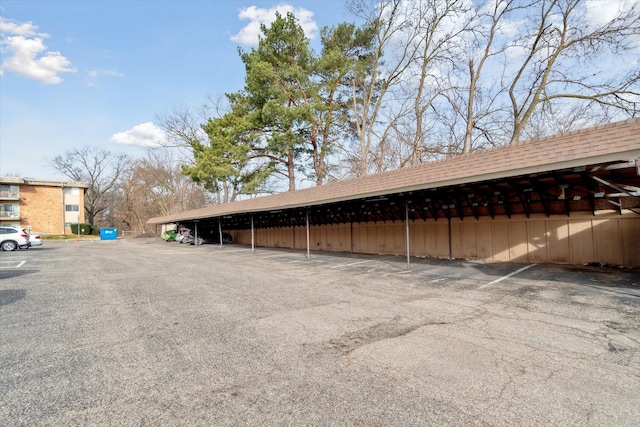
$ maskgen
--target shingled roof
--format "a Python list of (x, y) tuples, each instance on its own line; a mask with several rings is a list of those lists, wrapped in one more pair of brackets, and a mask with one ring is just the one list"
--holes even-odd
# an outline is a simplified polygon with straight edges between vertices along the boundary
[(148, 219), (147, 224), (158, 224), (203, 219), (211, 219), (232, 215), (311, 207), (342, 202), (455, 186), (547, 172), (624, 161), (640, 157), (640, 119), (636, 118), (552, 136), (446, 158), (441, 160), (379, 174), (372, 175), (279, 194), (248, 199), (221, 205), (214, 205), (199, 209)]

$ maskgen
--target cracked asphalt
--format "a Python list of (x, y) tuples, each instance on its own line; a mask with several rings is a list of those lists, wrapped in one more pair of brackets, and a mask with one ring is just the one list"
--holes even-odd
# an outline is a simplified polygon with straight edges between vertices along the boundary
[(500, 425), (640, 425), (640, 271), (549, 265), (530, 265), (413, 258), (408, 271), (405, 258), (312, 252), (308, 261), (303, 251), (258, 248), (254, 254), (248, 246), (189, 246), (152, 239), (129, 239), (113, 241), (46, 242), (42, 247), (0, 254), (0, 426), (66, 425), (111, 425), (126, 426), (169, 425), (347, 425), (351, 426)]

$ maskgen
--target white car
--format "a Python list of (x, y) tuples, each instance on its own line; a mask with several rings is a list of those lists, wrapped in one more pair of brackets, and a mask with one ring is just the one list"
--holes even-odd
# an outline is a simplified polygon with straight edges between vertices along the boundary
[(193, 237), (193, 233), (189, 230), (181, 230), (177, 233), (176, 240), (180, 243), (186, 243), (185, 240), (186, 239), (190, 236)]
[[(41, 246), (43, 243), (42, 239), (41, 234), (35, 233), (31, 232), (33, 233), (28, 233), (29, 235), (29, 246)], [(24, 230), (23, 230), (23, 231), (27, 232)]]
[(13, 251), (19, 248), (27, 248), (30, 246), (29, 239), (29, 234), (23, 230), (17, 227), (11, 226), (0, 226), (0, 248), (4, 251)]

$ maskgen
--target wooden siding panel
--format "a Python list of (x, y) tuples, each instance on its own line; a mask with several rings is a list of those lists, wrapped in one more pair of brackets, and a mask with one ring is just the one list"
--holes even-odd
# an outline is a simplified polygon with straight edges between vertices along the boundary
[(510, 252), (509, 239), (509, 223), (505, 221), (502, 220), (494, 222), (493, 227), (493, 259), (501, 261), (509, 261)]
[(463, 258), (462, 245), (462, 221), (458, 218), (451, 218), (451, 243), (452, 249), (451, 253), (454, 258)]
[(426, 225), (424, 221), (417, 221), (410, 224), (410, 254), (414, 256), (427, 256), (426, 243)]
[(640, 266), (640, 217), (633, 217), (631, 218), (620, 218), (620, 224), (621, 242), (623, 257), (623, 264), (626, 266)]
[(435, 248), (434, 256), (442, 258), (449, 258), (449, 237), (448, 224), (446, 220), (436, 221), (435, 228)]
[(531, 220), (529, 223), (529, 237), (528, 242), (529, 262), (544, 262), (548, 261), (547, 244), (547, 232), (546, 228), (547, 224), (545, 220)]
[(350, 222), (349, 224), (345, 224), (343, 231), (344, 235), (344, 245), (343, 250), (347, 252), (352, 252), (352, 236), (351, 229), (352, 225)]
[(313, 226), (311, 227), (310, 228), (310, 246), (311, 250), (321, 250), (322, 239), (322, 235), (321, 228), (318, 226)]
[(527, 222), (523, 221), (511, 221), (509, 224), (509, 257), (510, 261), (525, 262), (529, 261), (528, 252), (528, 237)]
[(432, 219), (428, 219), (425, 225), (425, 245), (426, 255), (434, 257), (437, 257), (437, 227), (436, 227), (439, 222)]
[(477, 232), (478, 222), (473, 218), (465, 218), (461, 225), (462, 251), (462, 256), (465, 258), (478, 258), (478, 247), (477, 243), (478, 237)]
[(485, 221), (479, 220), (477, 226), (477, 255), (479, 259), (491, 259), (493, 256), (493, 229), (491, 221)]
[(295, 248), (300, 249), (306, 249), (307, 244), (306, 241), (306, 227), (295, 227)]
[(365, 239), (362, 232), (362, 223), (352, 223), (352, 247), (354, 253), (363, 253), (363, 243)]
[(314, 226), (315, 236), (315, 244), (316, 242), (315, 248), (318, 250), (325, 251), (329, 250), (328, 244), (329, 232), (326, 226)]
[(566, 263), (571, 262), (570, 255), (569, 229), (567, 220), (547, 220), (548, 246), (548, 261)]
[(394, 221), (386, 223), (386, 235), (388, 240), (387, 243), (387, 253), (392, 254), (406, 254), (406, 229), (404, 221)]
[(621, 243), (621, 239), (619, 227), (619, 219), (603, 219), (601, 220), (593, 220), (593, 234), (595, 239), (594, 243), (596, 250), (596, 256), (597, 262), (607, 264), (618, 265), (622, 265)]
[(595, 262), (594, 256), (595, 252), (593, 236), (592, 223), (590, 220), (574, 220), (569, 222), (569, 232), (570, 248), (571, 262), (574, 263), (579, 264)]
[(386, 253), (385, 236), (385, 224), (378, 222), (379, 223), (374, 223), (370, 226), (374, 230), (374, 246), (373, 253), (382, 254)]
[(364, 227), (366, 231), (366, 243), (364, 248), (366, 253), (379, 253), (379, 247), (377, 233), (378, 235), (378, 228), (376, 224), (372, 223), (366, 223)]

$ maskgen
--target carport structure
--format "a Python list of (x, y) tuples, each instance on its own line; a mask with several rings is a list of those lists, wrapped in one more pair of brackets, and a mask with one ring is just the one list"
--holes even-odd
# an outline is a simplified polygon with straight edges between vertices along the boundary
[(274, 247), (315, 250), (379, 253), (412, 256), (531, 262), (596, 263), (640, 267), (640, 118), (624, 121), (452, 157), (407, 168), (285, 193), (249, 199), (150, 219), (149, 224), (177, 223), (192, 228), (196, 227), (230, 231), (237, 243)]

